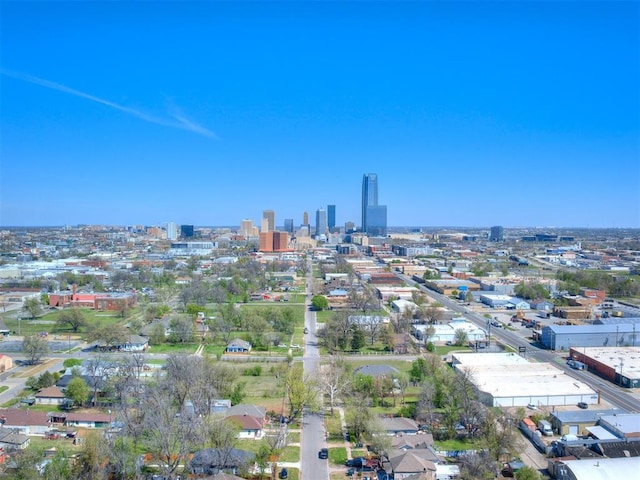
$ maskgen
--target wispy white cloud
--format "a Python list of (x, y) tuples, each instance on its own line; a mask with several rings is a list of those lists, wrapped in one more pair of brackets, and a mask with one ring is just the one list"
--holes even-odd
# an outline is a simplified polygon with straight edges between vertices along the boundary
[(145, 121), (151, 123), (172, 128), (176, 128), (186, 130), (210, 138), (217, 139), (217, 136), (211, 131), (187, 118), (181, 113), (172, 113), (169, 118), (163, 118), (151, 115), (136, 109), (124, 106), (69, 87), (61, 84), (27, 74), (0, 68), (0, 74), (17, 79), (54, 90), (62, 92), (98, 103), (117, 110)]

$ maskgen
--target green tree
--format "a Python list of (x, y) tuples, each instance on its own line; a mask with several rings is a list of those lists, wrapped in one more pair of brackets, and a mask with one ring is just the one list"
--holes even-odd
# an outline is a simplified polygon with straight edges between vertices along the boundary
[(456, 329), (454, 335), (454, 345), (458, 346), (462, 346), (466, 344), (468, 341), (468, 335), (466, 331), (462, 329)]
[(80, 406), (86, 403), (89, 398), (90, 394), (89, 388), (87, 384), (82, 377), (78, 376), (74, 376), (70, 381), (65, 392), (65, 396), (73, 401), (75, 405)]
[(64, 360), (63, 365), (64, 368), (71, 368), (82, 365), (82, 360), (77, 358), (69, 358)]
[(47, 341), (44, 337), (37, 335), (31, 335), (29, 336), (25, 336), (23, 342), (22, 350), (26, 357), (29, 364), (38, 364), (42, 357), (46, 355), (49, 351), (49, 346)]
[(319, 394), (317, 383), (315, 379), (303, 376), (302, 365), (295, 365), (290, 368), (285, 381), (285, 394), (288, 406), (288, 413), (287, 418), (289, 422), (296, 421), (302, 413), (305, 407), (317, 407)]
[(50, 462), (45, 467), (43, 475), (43, 480), (67, 480), (72, 478), (72, 468), (68, 454), (64, 449), (58, 449), (55, 453)]
[(356, 325), (352, 325), (351, 346), (352, 351), (359, 351), (365, 346), (366, 340), (365, 335), (361, 328)]
[(535, 468), (528, 466), (524, 466), (515, 473), (515, 478), (518, 480), (539, 480), (542, 478), (539, 472)]
[(61, 328), (67, 327), (71, 328), (73, 332), (77, 332), (81, 327), (87, 324), (84, 314), (80, 309), (76, 308), (70, 308), (72, 309), (63, 310), (60, 314), (56, 323)]
[(29, 314), (31, 319), (34, 319), (43, 312), (41, 301), (35, 297), (29, 297), (24, 302), (23, 309)]
[(316, 295), (312, 297), (311, 303), (312, 307), (316, 310), (321, 311), (327, 308), (329, 304), (327, 298), (321, 295)]

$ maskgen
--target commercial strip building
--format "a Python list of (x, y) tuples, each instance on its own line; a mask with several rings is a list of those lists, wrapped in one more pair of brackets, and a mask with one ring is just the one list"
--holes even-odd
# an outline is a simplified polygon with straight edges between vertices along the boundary
[(583, 363), (587, 369), (597, 373), (611, 382), (626, 388), (635, 388), (640, 387), (640, 347), (619, 346), (621, 347), (610, 346), (612, 347), (593, 347), (571, 348), (569, 352), (571, 358)]
[[(448, 324), (444, 325), (436, 324), (437, 325), (416, 324), (412, 326), (412, 333), (417, 339), (421, 341), (438, 343), (455, 342), (457, 330), (462, 330), (466, 333), (469, 344), (484, 346), (487, 340), (487, 334), (484, 330), (469, 322), (464, 318), (453, 318)], [(433, 335), (428, 336), (428, 330), (433, 328)]]
[(504, 407), (524, 407), (530, 404), (540, 407), (574, 405), (578, 403), (597, 404), (599, 400), (598, 394), (586, 384), (576, 380), (550, 364), (546, 363), (532, 363), (514, 353), (461, 353), (452, 355), (452, 365), (456, 370), (468, 372), (479, 394), (479, 400), (486, 405)]

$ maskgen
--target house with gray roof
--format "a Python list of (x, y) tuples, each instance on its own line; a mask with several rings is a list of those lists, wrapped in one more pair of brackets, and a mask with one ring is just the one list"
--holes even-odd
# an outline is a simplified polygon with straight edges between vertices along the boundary
[(384, 364), (374, 364), (370, 365), (365, 365), (357, 368), (354, 372), (355, 374), (359, 374), (371, 376), (376, 378), (381, 377), (387, 376), (388, 377), (393, 376), (399, 373), (399, 370), (392, 366)]

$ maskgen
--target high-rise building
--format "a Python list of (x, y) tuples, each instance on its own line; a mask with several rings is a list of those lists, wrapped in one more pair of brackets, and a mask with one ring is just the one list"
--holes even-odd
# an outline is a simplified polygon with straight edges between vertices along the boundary
[(246, 238), (250, 236), (252, 236), (254, 229), (253, 220), (249, 219), (243, 219), (241, 222), (240, 231), (240, 235), (241, 235)]
[(367, 233), (368, 219), (368, 206), (378, 206), (378, 189), (377, 174), (370, 173), (363, 175), (362, 190), (362, 231)]
[(293, 234), (294, 230), (294, 223), (293, 219), (285, 219), (284, 222), (284, 229), (287, 233), (292, 234)]
[(387, 236), (387, 206), (375, 205), (377, 206), (368, 206), (367, 211), (367, 229), (366, 233), (371, 236)]
[(329, 231), (333, 231), (336, 225), (336, 206), (334, 205), (328, 205), (327, 208), (327, 219), (328, 227)]
[(167, 225), (167, 239), (171, 241), (177, 240), (178, 236), (178, 225), (174, 222), (169, 222)]
[(363, 175), (362, 192), (362, 231), (372, 236), (386, 236), (387, 232), (387, 210), (386, 206), (378, 205), (378, 187), (377, 174), (370, 173)]
[(323, 235), (327, 233), (328, 226), (327, 221), (327, 211), (321, 208), (316, 211), (316, 225), (315, 234), (316, 236)]
[(308, 225), (309, 223), (309, 217), (308, 212), (305, 211), (303, 214), (303, 219), (302, 224), (304, 225)]
[(264, 210), (263, 213), (263, 217), (267, 222), (267, 230), (265, 231), (274, 231), (275, 229), (275, 212), (272, 210)]
[(180, 236), (183, 238), (192, 238), (194, 235), (194, 226), (192, 225), (181, 225), (180, 228)]
[(502, 226), (492, 226), (490, 232), (490, 241), (499, 242), (503, 241), (504, 239), (504, 230)]

